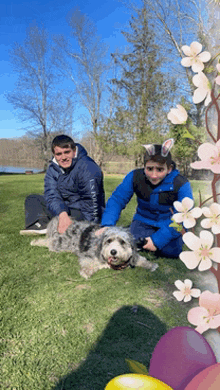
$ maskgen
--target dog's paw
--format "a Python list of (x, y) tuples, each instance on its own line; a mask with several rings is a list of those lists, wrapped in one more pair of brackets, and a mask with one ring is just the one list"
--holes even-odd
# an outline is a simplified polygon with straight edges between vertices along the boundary
[(156, 263), (155, 263), (152, 265), (151, 272), (153, 272), (160, 266)]

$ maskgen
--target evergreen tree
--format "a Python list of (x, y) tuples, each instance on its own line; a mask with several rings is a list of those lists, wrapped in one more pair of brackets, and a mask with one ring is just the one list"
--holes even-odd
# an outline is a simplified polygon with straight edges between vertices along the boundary
[[(146, 9), (144, 7), (137, 11), (137, 16), (132, 16), (130, 23), (130, 31), (122, 32), (128, 42), (129, 48), (127, 53), (122, 55), (116, 54), (112, 55), (120, 70), (120, 77), (112, 80), (113, 85), (117, 86), (120, 96), (120, 103), (123, 102), (118, 108), (114, 118), (116, 129), (120, 130), (118, 136), (122, 133), (121, 129), (118, 123), (120, 117), (120, 123), (126, 123), (127, 139), (127, 149), (132, 150), (138, 164), (143, 153), (140, 148), (141, 144), (149, 142), (159, 142), (159, 132), (163, 123), (163, 102), (169, 90), (172, 90), (173, 85), (165, 81), (160, 68), (162, 61), (159, 54), (157, 46), (154, 41), (154, 36), (153, 31), (149, 29)], [(130, 129), (127, 125), (129, 121)], [(126, 154), (130, 154), (128, 150)]]

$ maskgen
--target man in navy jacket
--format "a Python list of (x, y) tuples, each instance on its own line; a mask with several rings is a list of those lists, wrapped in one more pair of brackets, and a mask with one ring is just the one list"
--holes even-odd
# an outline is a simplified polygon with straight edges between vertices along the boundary
[(147, 242), (142, 248), (154, 252), (158, 255), (168, 257), (178, 257), (182, 249), (183, 242), (181, 234), (171, 226), (170, 227), (172, 214), (176, 211), (173, 206), (173, 202), (177, 200), (181, 201), (186, 197), (193, 198), (191, 186), (188, 180), (175, 168), (175, 164), (172, 160), (170, 150), (173, 144), (173, 139), (164, 142), (164, 145), (143, 145), (147, 148), (144, 160), (144, 168), (134, 170), (127, 174), (122, 183), (118, 186), (109, 199), (102, 217), (101, 226), (111, 226), (115, 225), (119, 218), (121, 212), (135, 193), (137, 197), (137, 206), (130, 229), (135, 239), (145, 238)]
[(105, 198), (103, 184), (103, 175), (101, 170), (97, 164), (88, 156), (86, 151), (81, 144), (76, 144), (69, 136), (63, 135), (56, 136), (52, 143), (52, 147), (53, 159), (46, 173), (44, 181), (44, 196), (33, 194), (28, 196), (25, 201), (25, 219), (26, 229), (20, 232), (22, 234), (41, 234), (45, 233), (47, 224), (53, 216), (59, 216), (59, 220), (58, 229), (59, 233), (64, 233), (72, 221), (71, 217), (80, 220), (86, 220), (100, 223), (102, 212), (105, 206)]

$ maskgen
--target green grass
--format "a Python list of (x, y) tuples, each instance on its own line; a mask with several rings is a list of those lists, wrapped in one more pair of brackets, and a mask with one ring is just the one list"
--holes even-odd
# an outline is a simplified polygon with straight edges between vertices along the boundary
[[(0, 242), (1, 264), (1, 367), (0, 388), (14, 390), (68, 390), (72, 389), (87, 390), (103, 390), (107, 382), (115, 376), (129, 371), (124, 358), (138, 361), (148, 366), (156, 344), (163, 334), (174, 326), (189, 326), (186, 315), (192, 304), (178, 303), (172, 295), (175, 280), (189, 278), (189, 273), (181, 260), (157, 259), (160, 267), (154, 273), (141, 269), (126, 269), (122, 271), (102, 270), (94, 275), (87, 281), (80, 276), (77, 258), (69, 253), (53, 253), (44, 248), (30, 246), (31, 237), (20, 236), (18, 231), (24, 227), (24, 201), (27, 194), (43, 192), (43, 175), (6, 175), (0, 177)], [(130, 223), (136, 204), (134, 197), (123, 212), (119, 223), (126, 226)], [(105, 181), (106, 199), (120, 182), (123, 176), (106, 176)], [(203, 182), (192, 182), (196, 197), (198, 186), (204, 191), (207, 185)]]

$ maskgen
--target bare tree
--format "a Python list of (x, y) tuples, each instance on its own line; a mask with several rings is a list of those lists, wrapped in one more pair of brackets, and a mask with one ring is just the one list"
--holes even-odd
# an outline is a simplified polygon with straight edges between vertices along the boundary
[(35, 26), (28, 29), (26, 38), (22, 46), (16, 42), (11, 52), (11, 58), (14, 69), (18, 76), (18, 80), (15, 89), (6, 95), (7, 99), (14, 107), (20, 119), (25, 122), (28, 122), (28, 133), (38, 139), (40, 143), (46, 169), (51, 154), (50, 149), (51, 135), (55, 130), (57, 133), (59, 127), (66, 126), (64, 131), (68, 131), (70, 123), (67, 123), (67, 118), (72, 116), (72, 110), (70, 113), (70, 94), (66, 91), (56, 90), (61, 80), (53, 61), (53, 53), (51, 49), (51, 43), (48, 35), (45, 29)]
[[(207, 43), (208, 35), (205, 17), (203, 16), (205, 12), (204, 10), (205, 4), (200, 0), (176, 0), (172, 2), (169, 0), (142, 0), (142, 6), (147, 10), (149, 26), (152, 26), (155, 33), (155, 40), (159, 47), (159, 51), (163, 56), (165, 60), (163, 65), (165, 74), (172, 74), (178, 81), (177, 89), (178, 95), (184, 97), (186, 100), (191, 102), (191, 98), (194, 88), (192, 81), (192, 73), (191, 69), (182, 67), (179, 60), (184, 57), (184, 55), (181, 49), (183, 45), (189, 45), (193, 40), (198, 40), (203, 44)], [(192, 107), (194, 111), (195, 124), (198, 126), (202, 126), (203, 107), (204, 107), (203, 103)], [(130, 5), (131, 9), (137, 9), (137, 4), (131, 1)]]
[[(68, 75), (73, 82), (81, 103), (87, 111), (89, 115), (90, 129), (92, 129), (92, 133), (95, 141), (95, 153), (92, 155), (101, 166), (102, 160), (102, 155), (98, 137), (103, 99), (103, 94), (106, 89), (106, 75), (109, 68), (106, 58), (107, 54), (107, 48), (97, 34), (96, 28), (90, 19), (78, 9), (76, 9), (69, 15), (67, 20), (71, 30), (71, 34), (74, 38), (74, 42), (68, 41), (62, 36), (57, 37), (56, 41), (61, 51), (66, 54), (66, 60), (63, 56), (63, 62), (58, 59), (58, 61), (61, 71)], [(73, 48), (75, 43), (78, 47), (77, 52)]]

